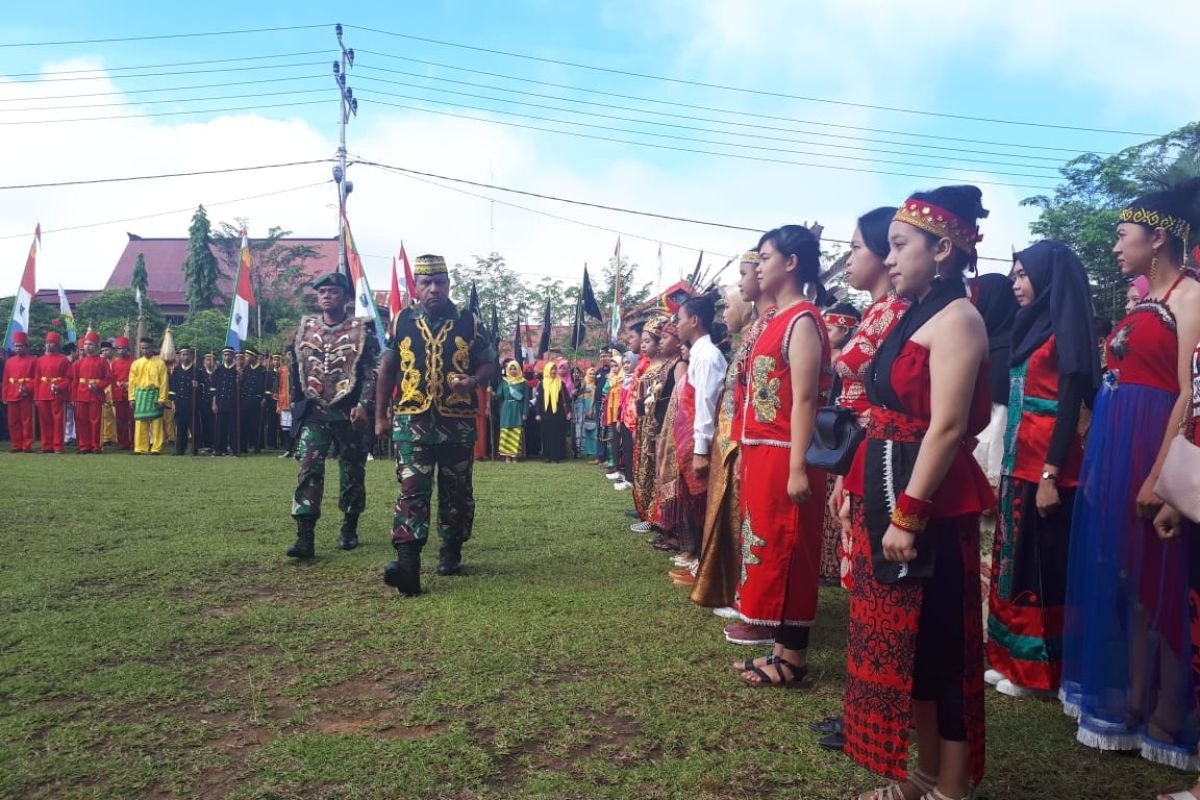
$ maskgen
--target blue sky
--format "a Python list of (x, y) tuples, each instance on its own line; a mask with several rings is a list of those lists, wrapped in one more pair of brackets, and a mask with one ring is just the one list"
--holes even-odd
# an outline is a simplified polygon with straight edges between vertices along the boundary
[[(995, 181), (982, 187), (990, 209), (982, 251), (1002, 257), (1028, 240), (1029, 213), (1017, 201), (1055, 183), (1053, 168), (1075, 151), (1113, 151), (1148, 137), (982, 122), (799, 99), (805, 97), (958, 115), (1150, 133), (1177, 128), (1200, 103), (1200, 53), (1186, 38), (1200, 17), (1196, 2), (1163, 0), (1153, 20), (1114, 2), (925, 3), (919, 18), (910, 6), (887, 2), (837, 3), (609, 0), (595, 3), (459, 2), (339, 5), (336, 15), (320, 3), (207, 3), (201, 18), (193, 6), (171, 3), (46, 3), (9, 9), (0, 43), (73, 40), (338, 22), (604, 68), (756, 89), (758, 94), (658, 81), (398, 38), (347, 27), (345, 40), (360, 53), (350, 81), (362, 103), (350, 130), (349, 150), (368, 160), (597, 203), (756, 228), (820, 219), (829, 238), (848, 239), (856, 214), (902, 200), (908, 191), (954, 180)], [(245, 35), (0, 49), (0, 121), (118, 115), (119, 120), (0, 127), (3, 152), (21, 154), (6, 170), (6, 184), (226, 167), (329, 157), (336, 146), (336, 98), (329, 69), (336, 43), (329, 27)], [(543, 212), (535, 214), (365, 166), (356, 166), (349, 214), (374, 283), (381, 285), (402, 238), (411, 252), (441, 252), (455, 262), (496, 249), (530, 280), (545, 274), (575, 281), (582, 263), (606, 260), (618, 231), (645, 280), (657, 280), (656, 249), (663, 242), (664, 284), (704, 249), (715, 264), (753, 243), (753, 233), (644, 218), (464, 187), (475, 193)], [(93, 287), (105, 280), (130, 231), (147, 236), (185, 236), (190, 207), (204, 201), (216, 219), (249, 218), (252, 228), (281, 225), (300, 235), (332, 235), (335, 222), (326, 164), (282, 170), (93, 187), (0, 191), (0, 281), (15, 285), (34, 222), (49, 230), (154, 214), (159, 216), (46, 235), (40, 284)], [(120, 67), (305, 52), (309, 55), (140, 71), (183, 71), (233, 67), (225, 72), (138, 78)], [(314, 104), (198, 115), (141, 116), (196, 107), (216, 109), (287, 102)], [(654, 148), (495, 124), (499, 121), (662, 145)], [(685, 148), (843, 167), (826, 169), (668, 149)], [(46, 81), (49, 73), (86, 68), (97, 81)], [(295, 94), (186, 103), (180, 98), (267, 93)], [(590, 112), (597, 117), (519, 104), (515, 101)], [(855, 172), (848, 168), (909, 173), (914, 177)], [(112, 107), (61, 109), (50, 107), (101, 103)]]

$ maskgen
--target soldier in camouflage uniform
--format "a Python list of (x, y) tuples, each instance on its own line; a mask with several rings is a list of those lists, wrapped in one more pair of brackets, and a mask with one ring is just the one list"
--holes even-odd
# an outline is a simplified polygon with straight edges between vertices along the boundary
[(438, 490), (438, 534), (442, 541), (438, 569), (440, 576), (461, 573), (461, 548), (471, 535), (475, 508), (472, 479), (477, 387), (488, 383), (494, 371), (495, 351), (479, 318), (469, 310), (459, 310), (449, 299), (449, 278), (443, 258), (429, 255), (416, 258), (414, 273), (419, 306), (403, 309), (392, 322), (387, 348), (380, 365), (376, 407), (376, 433), (380, 436), (391, 434), (396, 445), (397, 476), (400, 486), (391, 535), (398, 557), (386, 567), (383, 581), (409, 597), (420, 593), (420, 553), (429, 535), (431, 498), (436, 471)]
[(325, 461), (333, 444), (340, 449), (338, 460), (340, 487), (338, 507), (344, 514), (338, 548), (352, 550), (358, 545), (357, 524), (366, 503), (365, 468), (370, 430), (368, 426), (374, 414), (376, 371), (380, 348), (372, 323), (347, 315), (347, 305), (353, 297), (349, 281), (342, 273), (329, 273), (314, 282), (321, 314), (302, 317), (290, 354), (293, 430), (297, 430), (296, 449), (300, 469), (291, 512), (297, 524), (297, 540), (286, 553), (290, 558), (313, 559), (315, 528), (320, 516), (325, 474)]

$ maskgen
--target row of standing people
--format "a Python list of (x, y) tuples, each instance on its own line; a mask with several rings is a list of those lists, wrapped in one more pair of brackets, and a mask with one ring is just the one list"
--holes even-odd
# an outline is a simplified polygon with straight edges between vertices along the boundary
[[(1196, 440), (1200, 398), (1200, 286), (1183, 269), (1196, 207), (1194, 185), (1141, 198), (1122, 212), (1114, 252), (1126, 276), (1145, 276), (1145, 289), (1098, 354), (1087, 273), (1072, 251), (1058, 242), (1040, 242), (1014, 255), (1010, 289), (1019, 311), (993, 314), (978, 282), (963, 279), (975, 262), (979, 219), (987, 216), (975, 187), (943, 187), (862, 216), (854, 233), (848, 275), (852, 288), (871, 293), (871, 302), (832, 365), (829, 328), (821, 314), (817, 237), (800, 225), (771, 230), (741, 262), (740, 298), (758, 305), (759, 317), (744, 328), (719, 401), (712, 456), (696, 446), (690, 469), (697, 478), (710, 466), (705, 490), (686, 495), (693, 508), (704, 507), (699, 537), (664, 513), (681, 486), (689, 491), (686, 427), (677, 420), (705, 413), (675, 363), (678, 328), (654, 322), (643, 331), (642, 357), (623, 362), (624, 395), (644, 401), (618, 404), (620, 452), (632, 451), (617, 485), (632, 484), (642, 530), (657, 530), (654, 545), (681, 551), (672, 580), (691, 587), (691, 600), (739, 619), (725, 630), (731, 642), (774, 644), (769, 654), (733, 664), (743, 681), (757, 687), (806, 687), (809, 632), (817, 612), (823, 533), (835, 521), (838, 574), (851, 595), (844, 718), (825, 722), (850, 759), (898, 782), (877, 791), (875, 798), (965, 798), (984, 776), (984, 677), (1007, 694), (1059, 697), (1078, 724), (1078, 741), (1102, 749), (1139, 751), (1151, 760), (1189, 770), (1198, 768), (1200, 643), (1191, 621), (1200, 615), (1200, 551), (1195, 526), (1154, 493), (1177, 430)], [(833, 372), (841, 383), (837, 402), (854, 411), (864, 435), (844, 475), (831, 480), (808, 462), (818, 408), (832, 399)], [(980, 518), (990, 512), (998, 519), (990, 585), (986, 677), (980, 573)], [(999, 436), (999, 496), (972, 452), (989, 427)], [(726, 317), (733, 329), (747, 323), (734, 300)], [(915, 730), (918, 764), (908, 765), (910, 727)], [(663, 417), (653, 413), (670, 392)]]

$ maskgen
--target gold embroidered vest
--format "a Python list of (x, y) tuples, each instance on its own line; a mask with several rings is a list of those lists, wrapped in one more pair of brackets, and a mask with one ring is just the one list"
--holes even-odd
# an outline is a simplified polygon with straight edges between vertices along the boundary
[(425, 315), (406, 308), (396, 318), (392, 327), (391, 346), (395, 348), (399, 357), (394, 413), (408, 415), (423, 413), (432, 408), (440, 415), (453, 418), (470, 418), (476, 414), (476, 392), (459, 393), (450, 391), (447, 385), (447, 376), (452, 373), (472, 374), (470, 347), (476, 336), (477, 319), (469, 312), (459, 312), (443, 320), (433, 321)]

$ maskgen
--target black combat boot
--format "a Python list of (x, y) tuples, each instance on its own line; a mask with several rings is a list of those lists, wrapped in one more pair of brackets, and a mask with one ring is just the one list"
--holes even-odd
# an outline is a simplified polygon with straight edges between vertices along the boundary
[(338, 548), (347, 551), (355, 549), (359, 543), (357, 530), (359, 515), (355, 513), (346, 513), (341, 526), (340, 537), (337, 544)]
[(396, 588), (402, 594), (409, 597), (416, 597), (421, 593), (420, 580), (420, 559), (422, 543), (414, 541), (394, 544), (397, 553), (396, 560), (389, 563), (385, 568), (383, 578), (386, 585)]
[(317, 519), (311, 516), (301, 516), (295, 518), (297, 523), (297, 537), (295, 543), (285, 552), (288, 557), (300, 559), (311, 559), (315, 558), (314, 538)]
[(438, 575), (443, 576), (459, 575), (462, 571), (462, 553), (462, 542), (458, 540), (448, 540), (443, 541), (439, 552)]

